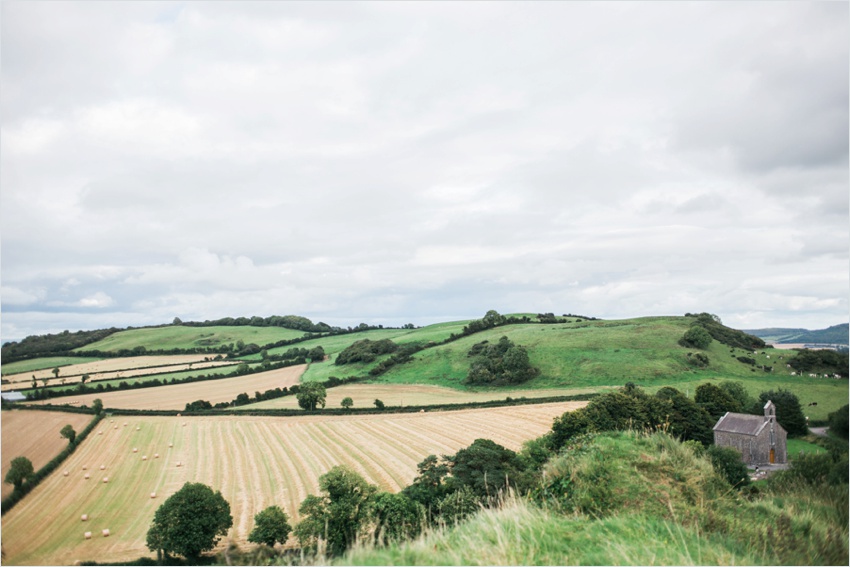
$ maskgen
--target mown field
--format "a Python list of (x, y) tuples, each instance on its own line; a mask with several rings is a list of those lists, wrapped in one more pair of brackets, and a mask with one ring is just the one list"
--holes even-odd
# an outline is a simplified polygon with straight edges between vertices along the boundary
[[(230, 504), (234, 523), (226, 539), (244, 547), (253, 524), (253, 514), (274, 503), (283, 507), (294, 523), (298, 520), (298, 507), (307, 494), (318, 492), (318, 477), (337, 464), (347, 464), (384, 490), (396, 491), (410, 483), (416, 474), (416, 465), (429, 454), (451, 454), (484, 436), (516, 451), (524, 441), (548, 432), (555, 417), (583, 405), (583, 401), (567, 403), (444, 412), (327, 417), (309, 416), (290, 418), (246, 417), (164, 417), (107, 419), (64, 464), (68, 477), (58, 470), (2, 518), (4, 564), (73, 564), (76, 560), (121, 561), (151, 555), (143, 541), (157, 506), (186, 482), (201, 482), (221, 491)], [(110, 529), (109, 538), (100, 535), (102, 529)], [(94, 533), (91, 540), (83, 539), (86, 531)], [(87, 523), (80, 520), (82, 513), (89, 516)]]
[[(60, 430), (66, 425), (71, 425), (77, 433), (83, 430), (94, 417), (90, 415), (42, 411), (21, 410), (0, 412), (0, 431), (2, 431), (2, 463), (0, 473), (4, 479), (10, 468), (11, 461), (16, 457), (23, 456), (28, 458), (36, 471), (45, 465), (67, 446), (68, 440), (60, 435)], [(0, 495), (4, 498), (12, 492), (12, 485), (3, 483)]]
[(66, 356), (64, 357), (45, 357), (2, 364), (2, 374), (4, 378), (8, 375), (20, 373), (29, 373), (40, 370), (51, 370), (56, 367), (66, 370), (64, 367), (101, 360), (101, 358), (93, 357), (76, 357)]
[(228, 360), (204, 360), (210, 357), (203, 355), (162, 355), (112, 358), (87, 362), (61, 367), (57, 377), (52, 373), (53, 367), (31, 372), (16, 373), (3, 377), (9, 383), (3, 384), (2, 391), (23, 389), (31, 387), (32, 376), (36, 378), (38, 387), (43, 387), (43, 379), (47, 377), (49, 386), (60, 389), (64, 386), (70, 387), (79, 384), (84, 373), (89, 375), (88, 383), (115, 380), (116, 383), (129, 378), (137, 378), (193, 370), (197, 370), (236, 365), (238, 361)]
[[(350, 384), (327, 389), (326, 408), (340, 408), (342, 400), (347, 397), (352, 398), (354, 408), (373, 408), (375, 399), (379, 399), (388, 407), (400, 407), (445, 404), (458, 404), (499, 400), (503, 400), (507, 397), (518, 398), (540, 398), (552, 396), (574, 395), (592, 392), (596, 389), (580, 390), (546, 389), (530, 390), (512, 390), (508, 391), (496, 389), (477, 391), (456, 390), (439, 386), (408, 384)], [(299, 407), (295, 395), (241, 406), (236, 409), (245, 410), (283, 408), (295, 409)]]
[(301, 375), (306, 367), (301, 365), (248, 375), (189, 383), (138, 389), (70, 396), (48, 400), (28, 403), (43, 405), (47, 403), (91, 406), (94, 399), (101, 399), (105, 408), (164, 410), (183, 410), (186, 404), (201, 399), (208, 401), (212, 404), (231, 401), (243, 392), (253, 396), (256, 391), (264, 392), (269, 389), (288, 387), (299, 383)]
[(201, 347), (215, 347), (237, 343), (240, 339), (246, 344), (254, 343), (260, 346), (282, 340), (289, 340), (302, 337), (307, 333), (302, 331), (276, 327), (227, 326), (193, 327), (179, 326), (168, 326), (133, 329), (117, 332), (100, 341), (86, 345), (74, 350), (81, 351), (97, 350), (112, 351), (142, 347), (151, 350), (180, 348), (185, 349)]

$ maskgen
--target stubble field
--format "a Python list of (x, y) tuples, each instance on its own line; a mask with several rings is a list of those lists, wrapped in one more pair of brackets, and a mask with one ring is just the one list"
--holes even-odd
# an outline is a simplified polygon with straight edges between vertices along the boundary
[[(288, 387), (299, 383), (300, 377), (305, 368), (304, 364), (255, 374), (189, 383), (113, 392), (106, 392), (59, 398), (52, 403), (91, 406), (94, 399), (101, 399), (105, 408), (164, 410), (183, 410), (186, 404), (201, 399), (208, 401), (213, 404), (230, 401), (243, 392), (253, 396), (255, 391), (263, 392), (269, 389)], [(35, 404), (51, 403), (51, 399), (40, 402), (31, 402)]]
[[(69, 423), (78, 434), (93, 420), (93, 415), (27, 410), (20, 411), (2, 411), (0, 425), (2, 429), (2, 467), (0, 473), (4, 479), (9, 470), (12, 459), (21, 456), (28, 457), (36, 471), (46, 464), (67, 446), (68, 440), (60, 435), (60, 430)], [(3, 483), (1, 496), (4, 498), (12, 492), (12, 485)]]
[[(280, 418), (258, 417), (159, 417), (106, 419), (65, 463), (62, 469), (53, 474), (3, 518), (3, 541), (6, 564), (73, 564), (75, 560), (122, 561), (152, 555), (143, 543), (156, 508), (186, 482), (202, 482), (221, 492), (230, 504), (234, 522), (226, 539), (245, 547), (255, 514), (273, 503), (284, 508), (293, 523), (298, 521), (298, 507), (307, 494), (318, 492), (318, 477), (337, 464), (347, 464), (383, 490), (397, 491), (411, 482), (416, 474), (416, 465), (429, 454), (451, 454), (483, 436), (517, 451), (523, 442), (547, 432), (556, 416), (584, 405), (585, 401), (500, 408), (443, 412), (326, 417), (314, 416)], [(87, 530), (93, 533), (92, 540), (82, 537)], [(102, 529), (110, 529), (109, 537), (100, 536)], [(89, 516), (87, 523), (80, 520), (82, 513)]]

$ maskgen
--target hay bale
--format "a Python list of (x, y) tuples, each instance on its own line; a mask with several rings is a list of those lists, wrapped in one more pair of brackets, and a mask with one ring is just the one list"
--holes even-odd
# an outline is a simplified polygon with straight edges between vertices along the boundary
[(182, 464), (179, 460), (176, 464), (177, 467), (180, 467)]
[(63, 470), (63, 476), (67, 477), (68, 475), (69, 477), (69, 471), (65, 470), (64, 472)]
[(90, 476), (87, 472), (84, 476), (84, 479), (89, 479), (90, 477)]
[(147, 456), (145, 455), (142, 456), (142, 461), (146, 461), (147, 460)]
[(108, 483), (109, 479), (108, 477), (104, 477), (102, 482), (104, 483)]
[(140, 431), (140, 427), (138, 425), (136, 428), (136, 431)]
[(133, 453), (137, 453), (138, 451), (138, 449), (137, 448), (133, 448)]
[(424, 409), (420, 409), (419, 413), (425, 413), (425, 410)]
[(83, 465), (82, 468), (82, 470), (87, 470), (87, 465)]
[(81, 521), (88, 521), (88, 515), (86, 514), (82, 514), (81, 517)]
[(177, 417), (181, 417), (181, 413), (177, 413), (177, 415), (176, 413)]
[(155, 453), (154, 456), (155, 459), (158, 459), (159, 458), (159, 454), (157, 453)]
[(171, 448), (173, 447), (173, 443), (171, 442), (169, 442), (168, 447)]
[(156, 498), (156, 494), (155, 492), (151, 492), (150, 495), (151, 499)]
[(114, 423), (114, 419), (112, 419), (111, 418), (110, 423)]
[(108, 529), (103, 529), (102, 532), (103, 537), (108, 537), (110, 534), (110, 530)]
[(103, 433), (103, 432), (101, 429), (99, 432), (98, 430), (98, 435), (102, 435)]
[(129, 424), (126, 422), (124, 422), (123, 425), (125, 427)]
[(105, 470), (106, 466), (105, 468), (105, 465), (101, 465), (100, 468), (100, 470)]
[(92, 533), (90, 532), (85, 532), (84, 534), (84, 538), (87, 539), (87, 540), (92, 538)]
[(117, 424), (116, 426), (115, 424), (114, 429), (117, 430), (118, 428)]

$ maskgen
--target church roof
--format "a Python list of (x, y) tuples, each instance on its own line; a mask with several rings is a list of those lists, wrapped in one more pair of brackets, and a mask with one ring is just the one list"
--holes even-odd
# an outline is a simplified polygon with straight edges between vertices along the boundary
[(728, 412), (721, 417), (713, 428), (714, 431), (718, 431), (757, 436), (769, 422), (762, 416)]

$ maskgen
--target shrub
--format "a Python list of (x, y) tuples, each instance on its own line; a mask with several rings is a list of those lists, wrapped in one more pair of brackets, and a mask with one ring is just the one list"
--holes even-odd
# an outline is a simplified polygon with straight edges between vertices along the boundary
[(712, 337), (704, 327), (697, 325), (692, 325), (684, 334), (678, 343), (683, 346), (704, 349), (708, 347), (712, 341)]
[(713, 467), (727, 482), (734, 487), (742, 487), (750, 484), (749, 476), (746, 465), (743, 463), (741, 453), (730, 447), (724, 447), (713, 445), (707, 449), (706, 453), (710, 460)]
[(848, 439), (848, 411), (850, 411), (848, 404), (845, 404), (844, 406), (833, 412), (828, 415), (828, 423), (830, 432), (844, 439)]
[(254, 516), (255, 525), (248, 538), (250, 542), (266, 545), (270, 547), (274, 546), (276, 542), (283, 544), (287, 541), (289, 534), (292, 529), (289, 523), (287, 514), (279, 506), (269, 506)]

